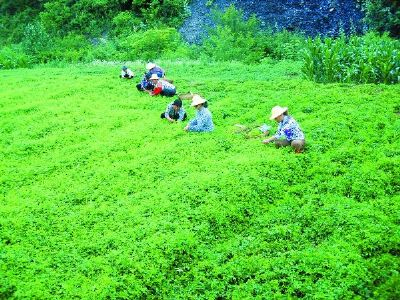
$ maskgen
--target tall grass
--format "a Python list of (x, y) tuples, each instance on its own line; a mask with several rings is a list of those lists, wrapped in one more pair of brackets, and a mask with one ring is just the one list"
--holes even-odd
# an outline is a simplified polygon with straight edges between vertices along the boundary
[(334, 82), (376, 83), (394, 84), (400, 82), (400, 41), (390, 39), (387, 35), (379, 36), (373, 33), (370, 33), (364, 36), (354, 36), (348, 37), (342, 36), (336, 39), (330, 38), (321, 38), (309, 39), (304, 54), (304, 65), (302, 71), (306, 77), (317, 82), (321, 82), (325, 83)]

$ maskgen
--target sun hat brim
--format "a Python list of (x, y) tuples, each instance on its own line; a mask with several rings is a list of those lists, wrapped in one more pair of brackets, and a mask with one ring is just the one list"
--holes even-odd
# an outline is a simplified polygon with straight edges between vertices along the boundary
[(197, 105), (205, 103), (206, 101), (205, 99), (198, 95), (197, 95), (193, 96), (193, 97), (191, 105), (193, 108), (193, 106), (197, 106)]
[(146, 65), (146, 69), (149, 70), (150, 70), (156, 66), (154, 63), (149, 63)]
[(276, 108), (274, 107), (272, 112), (271, 113), (270, 120), (274, 120), (276, 118), (281, 115), (288, 110), (288, 107), (276, 107)]

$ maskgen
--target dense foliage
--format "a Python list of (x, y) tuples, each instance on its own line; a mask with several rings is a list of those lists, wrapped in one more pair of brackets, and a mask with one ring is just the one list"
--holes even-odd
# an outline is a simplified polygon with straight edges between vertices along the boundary
[[(88, 38), (82, 34), (72, 33), (65, 36), (53, 36), (40, 22), (30, 23), (25, 27), (21, 44), (7, 46), (0, 49), (0, 68), (10, 68), (31, 66), (38, 63), (45, 63), (51, 61), (78, 62), (90, 62), (94, 60), (118, 60), (123, 61), (140, 59), (147, 60), (158, 58), (194, 58), (202, 57), (206, 59), (228, 61), (234, 60), (250, 63), (256, 63), (267, 57), (275, 59), (300, 59), (301, 50), (306, 42), (305, 38), (300, 34), (285, 31), (277, 32), (270, 29), (260, 30), (259, 22), (254, 16), (246, 20), (241, 10), (236, 10), (234, 6), (230, 6), (225, 12), (214, 11), (215, 21), (218, 27), (209, 29), (209, 38), (205, 39), (202, 45), (189, 46), (182, 39), (177, 30), (171, 27), (161, 27), (144, 30), (133, 30), (123, 25), (131, 18), (129, 13), (119, 14), (113, 21), (115, 33), (119, 34), (118, 38)], [(18, 49), (14, 52), (9, 50)]]
[[(163, 122), (159, 117), (170, 99), (153, 97), (137, 92), (132, 81), (117, 79), (121, 64), (95, 64), (0, 71), (0, 200), (0, 299), (218, 299), (399, 299), (400, 272), (400, 149), (399, 138), (400, 126), (399, 85), (316, 84), (301, 78), (300, 63), (291, 61), (275, 63), (264, 61), (260, 64), (214, 63), (182, 61), (157, 61), (175, 81), (179, 92), (197, 92), (206, 97), (216, 125), (215, 132), (207, 134), (188, 134), (182, 130), (185, 124)], [(296, 155), (289, 149), (276, 149), (271, 145), (263, 145), (260, 137), (253, 138), (234, 133), (237, 122), (252, 128), (265, 122), (276, 128), (276, 124), (268, 120), (270, 109), (277, 104), (287, 106), (306, 134), (307, 148), (304, 154)], [(144, 71), (145, 62), (134, 62), (127, 64), (138, 74)], [(190, 117), (194, 117), (194, 111), (184, 102)]]
[(336, 39), (326, 38), (309, 39), (307, 46), (304, 52), (304, 60), (303, 73), (310, 79), (319, 82), (344, 82), (367, 83), (396, 83), (400, 82), (400, 41), (391, 39), (386, 36), (380, 36), (371, 33), (361, 37), (353, 36), (349, 38), (342, 36)]
[[(307, 78), (320, 82), (388, 83), (397, 83), (400, 79), (400, 42), (383, 35), (372, 33), (362, 36), (341, 36), (337, 38), (309, 38), (308, 42), (302, 34), (294, 32), (276, 31), (269, 28), (261, 30), (259, 21), (253, 16), (246, 19), (243, 12), (232, 5), (224, 11), (213, 10), (216, 27), (209, 28), (208, 37), (203, 40), (203, 44), (190, 46), (185, 43), (176, 29), (171, 27), (145, 28), (142, 22), (132, 22), (132, 12), (122, 12), (112, 20), (114, 37), (100, 37), (87, 39), (87, 36), (76, 33), (66, 34), (72, 30), (65, 30), (64, 35), (54, 35), (54, 29), (58, 26), (50, 21), (42, 22), (36, 21), (25, 26), (21, 43), (7, 46), (0, 49), (0, 68), (11, 68), (31, 66), (38, 63), (45, 63), (51, 61), (78, 62), (90, 62), (94, 60), (121, 61), (138, 60), (153, 60), (159, 58), (201, 58), (205, 60), (224, 61), (240, 61), (248, 63), (258, 63), (266, 58), (304, 60), (303, 72)], [(96, 28), (103, 28), (96, 23)], [(46, 2), (45, 7), (51, 5)]]
[(400, 1), (396, 0), (358, 0), (362, 5), (363, 9), (365, 13), (365, 22), (369, 25), (370, 29), (375, 30), (379, 32), (389, 32), (393, 36), (399, 38), (400, 36)]
[[(177, 28), (181, 25), (185, 17), (189, 15), (189, 0), (155, 0), (151, 1), (139, 0), (38, 0), (31, 1), (25, 0), (2, 0), (0, 4), (0, 42), (8, 44), (21, 42), (26, 26), (30, 23), (40, 22), (45, 28), (48, 34), (55, 36), (64, 36), (72, 33), (92, 37), (101, 37), (119, 36), (122, 31), (134, 32), (160, 25)], [(369, 28), (381, 32), (388, 31), (393, 36), (398, 37), (400, 30), (400, 16), (399, 1), (383, 0), (354, 0), (359, 3), (365, 12), (365, 21)], [(208, 1), (207, 5), (212, 5), (213, 1)]]
[(31, 1), (21, 0), (17, 1), (5, 0), (0, 4), (0, 14), (3, 26), (0, 29), (0, 39), (10, 43), (21, 42), (25, 26), (33, 22), (39, 21), (45, 28), (48, 33), (54, 36), (64, 36), (70, 34), (81, 34), (91, 37), (107, 36), (115, 34), (123, 27), (125, 31), (130, 31), (134, 32), (140, 29), (149, 28), (160, 25), (177, 28), (182, 22), (184, 18), (188, 13), (188, 0), (157, 0), (153, 1), (137, 0), (78, 0), (74, 1), (66, 0), (57, 0)]
[(243, 13), (232, 5), (224, 12), (213, 10), (215, 23), (217, 24), (215, 28), (209, 28), (209, 38), (205, 40), (204, 47), (204, 52), (217, 60), (233, 60), (249, 62), (259, 61), (263, 56), (263, 36), (261, 31), (259, 22), (255, 16), (252, 16), (249, 20), (245, 21), (243, 15)]

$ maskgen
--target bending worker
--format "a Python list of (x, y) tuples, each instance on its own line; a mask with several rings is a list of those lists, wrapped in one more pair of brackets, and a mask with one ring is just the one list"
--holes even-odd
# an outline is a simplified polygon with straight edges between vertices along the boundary
[(278, 123), (278, 127), (277, 131), (275, 135), (263, 141), (264, 144), (267, 144), (275, 140), (275, 145), (277, 148), (291, 145), (290, 146), (294, 149), (297, 154), (303, 152), (305, 144), (305, 138), (304, 134), (299, 125), (288, 113), (288, 109), (289, 108), (285, 107), (276, 106), (272, 108), (271, 113), (270, 120), (274, 120)]

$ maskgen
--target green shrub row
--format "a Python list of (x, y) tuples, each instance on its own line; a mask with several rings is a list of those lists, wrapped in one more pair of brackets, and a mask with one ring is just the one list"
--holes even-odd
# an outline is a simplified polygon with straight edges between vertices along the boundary
[(380, 36), (374, 33), (370, 33), (363, 36), (352, 36), (349, 38), (342, 36), (336, 39), (328, 38), (323, 39), (319, 38), (313, 39), (309, 39), (304, 52), (304, 65), (302, 71), (307, 78), (322, 83), (333, 82), (377, 83), (387, 83), (385, 84), (398, 83), (400, 80), (400, 41), (391, 39), (386, 35)]
[[(0, 51), (0, 68), (26, 67), (34, 64), (52, 61), (77, 62), (89, 62), (95, 60), (130, 61), (141, 60), (153, 60), (157, 58), (201, 58), (217, 61), (239, 61), (247, 63), (258, 63), (265, 58), (303, 60), (303, 73), (308, 79), (318, 82), (384, 83), (389, 84), (398, 83), (400, 79), (400, 41), (391, 39), (387, 34), (382, 35), (371, 33), (361, 36), (341, 36), (337, 38), (305, 38), (302, 34), (284, 31), (276, 32), (271, 29), (261, 30), (260, 23), (255, 16), (245, 19), (243, 12), (232, 5), (223, 12), (214, 10), (213, 15), (217, 27), (208, 29), (208, 36), (201, 45), (189, 45), (185, 43), (176, 29), (171, 27), (147, 28), (137, 20), (130, 22), (132, 15), (128, 13), (120, 13), (113, 20), (118, 37), (102, 37), (92, 38), (79, 34), (70, 34), (63, 36), (57, 36), (39, 21), (25, 25), (23, 41), (16, 46), (8, 46)], [(125, 23), (129, 23), (134, 27), (125, 27)]]
[[(7, 54), (0, 57), (0, 68), (9, 68), (24, 67), (38, 63), (45, 63), (51, 61), (80, 62), (89, 62), (95, 60), (149, 60), (157, 58), (195, 58), (204, 57), (218, 61), (242, 61), (248, 63), (260, 62), (264, 57), (271, 57), (275, 59), (299, 59), (300, 50), (305, 42), (304, 37), (299, 34), (286, 32), (275, 32), (269, 29), (264, 31), (260, 29), (260, 23), (254, 16), (245, 21), (242, 10), (237, 10), (234, 6), (230, 6), (225, 12), (214, 11), (214, 17), (217, 27), (209, 29), (208, 36), (201, 45), (190, 46), (184, 42), (176, 29), (171, 27), (146, 28), (137, 18), (134, 22), (130, 13), (120, 13), (113, 20), (116, 36), (89, 38), (83, 34), (72, 33), (65, 35), (56, 35), (51, 28), (57, 28), (56, 24), (51, 25), (51, 21), (42, 22), (36, 21), (25, 26), (22, 41), (18, 46), (19, 50), (13, 54), (8, 51), (9, 47), (0, 51)], [(24, 61), (19, 60), (20, 55), (26, 57)]]
[(72, 33), (87, 36), (116, 35), (122, 32), (135, 32), (139, 29), (148, 28), (161, 25), (178, 28), (189, 13), (188, 6), (188, 0), (155, 0), (151, 1), (139, 0), (132, 1), (110, 0), (32, 0), (34, 1), (22, 0), (17, 1), (9, 0), (3, 0), (0, 4), (0, 40), (4, 40), (8, 43), (20, 43), (23, 35), (25, 25), (33, 21), (40, 21), (45, 27), (47, 32), (55, 36), (64, 36)]
[[(122, 32), (127, 33), (136, 32), (140, 29), (162, 25), (177, 28), (181, 25), (185, 17), (190, 14), (189, 7), (190, 0), (155, 0), (151, 1), (139, 0), (132, 1), (110, 0), (30, 0), (3, 0), (0, 4), (0, 40), (4, 40), (10, 43), (19, 43), (23, 35), (24, 27), (27, 23), (37, 20), (44, 24), (48, 32), (54, 35), (83, 34), (88, 36), (117, 35)], [(381, 33), (388, 32), (397, 38), (400, 34), (400, 2), (387, 0), (356, 0), (365, 13), (364, 21), (370, 29)], [(212, 6), (214, 1), (207, 1), (206, 6)]]

